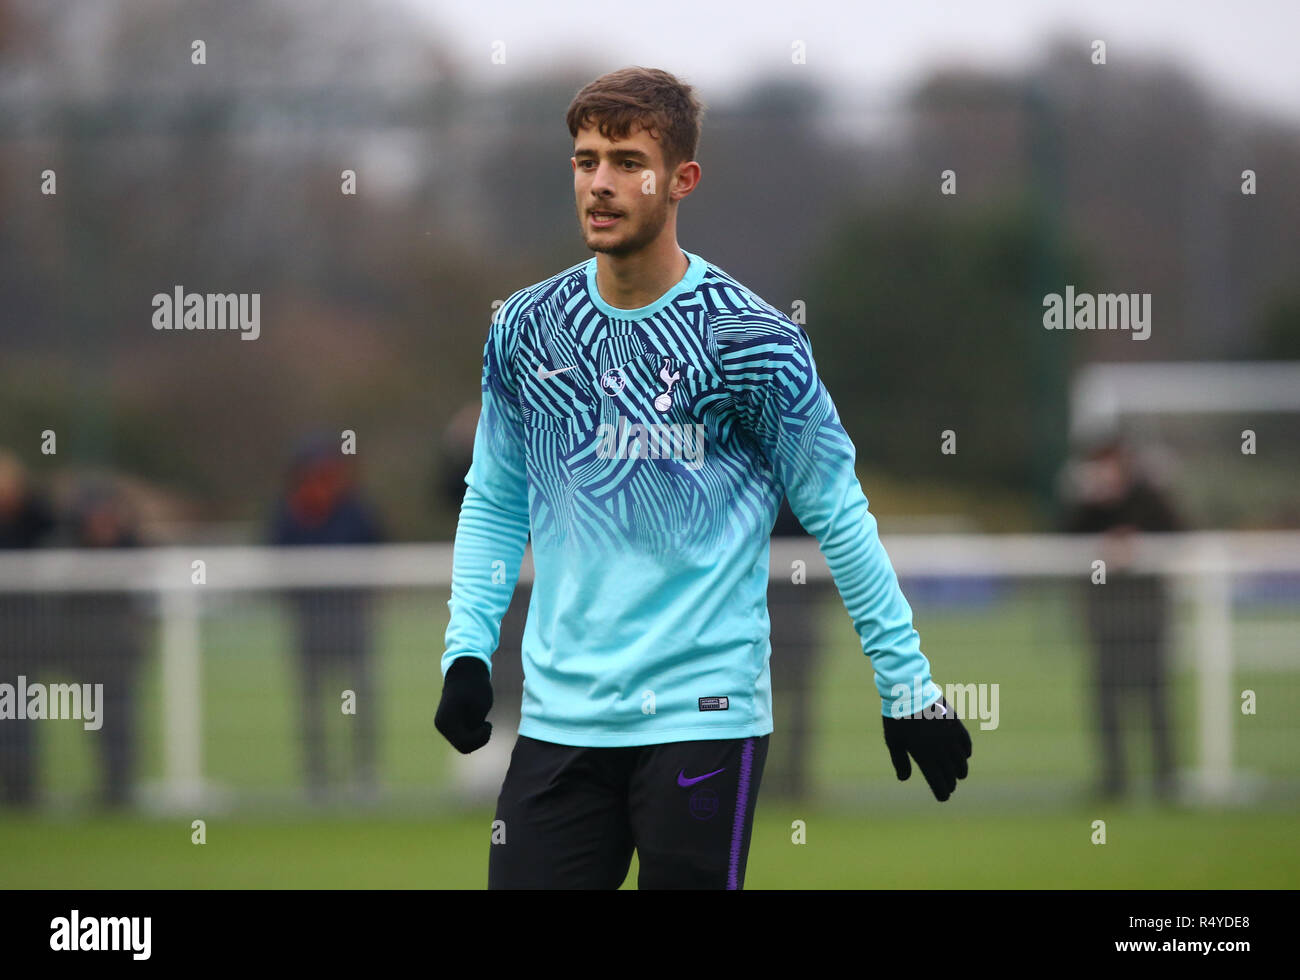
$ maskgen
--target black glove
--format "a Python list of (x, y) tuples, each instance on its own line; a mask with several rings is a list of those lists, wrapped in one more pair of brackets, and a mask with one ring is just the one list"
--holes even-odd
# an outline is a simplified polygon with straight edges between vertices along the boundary
[(487, 665), (477, 657), (461, 656), (454, 660), (445, 674), (440, 703), (434, 718), (435, 728), (461, 753), (467, 754), (480, 748), (489, 741), (492, 725), (485, 718), (493, 703), (493, 692)]
[(956, 788), (956, 780), (966, 778), (968, 774), (967, 760), (972, 754), (971, 737), (956, 714), (942, 697), (935, 704), (913, 715), (900, 718), (883, 717), (885, 741), (899, 780), (908, 780), (912, 770), (909, 754), (914, 758), (938, 801), (945, 802)]

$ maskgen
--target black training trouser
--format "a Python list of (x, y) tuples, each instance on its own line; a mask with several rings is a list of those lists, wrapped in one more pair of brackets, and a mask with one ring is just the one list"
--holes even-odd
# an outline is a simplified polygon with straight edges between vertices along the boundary
[(520, 735), (516, 743), (498, 801), (489, 854), (488, 888), (617, 889), (626, 878), (634, 848), (639, 860), (638, 888), (743, 889), (754, 811), (770, 736), (677, 742), (632, 747), (586, 747), (561, 745)]

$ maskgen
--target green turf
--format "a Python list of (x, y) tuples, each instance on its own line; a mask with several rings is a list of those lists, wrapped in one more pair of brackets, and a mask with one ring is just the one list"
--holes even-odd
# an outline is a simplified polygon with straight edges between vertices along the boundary
[[(917, 624), (937, 682), (999, 684), (999, 726), (988, 732), (973, 722), (981, 778), (990, 784), (1053, 781), (1081, 785), (1095, 775), (1087, 652), (1074, 608), (1060, 588), (1029, 588), (983, 608), (917, 609)], [(240, 599), (203, 619), (203, 776), (216, 784), (253, 795), (294, 794), (302, 784), (297, 679), (288, 655), (289, 625), (276, 602)], [(446, 619), (445, 603), (438, 594), (394, 592), (380, 607), (377, 647), (378, 705), (382, 784), (399, 793), (419, 793), (443, 783), (451, 752), (431, 724), (440, 688), (438, 662)], [(818, 655), (810, 762), (814, 784), (830, 791), (886, 788), (892, 777), (881, 753), (879, 711), (869, 661), (862, 655), (846, 612), (832, 591), (820, 603), (814, 642)], [(1234, 709), (1238, 766), (1266, 780), (1295, 781), (1300, 765), (1300, 659), (1287, 669), (1238, 667), (1233, 688), (1258, 691), (1259, 713), (1249, 717)], [(42, 780), (55, 798), (87, 796), (96, 766), (89, 736), (74, 722), (56, 722), (41, 730)], [(144, 675), (140, 729), (141, 778), (156, 781), (163, 775), (160, 678), (155, 666)], [(1173, 701), (1180, 769), (1196, 766), (1196, 675), (1185, 667), (1173, 673)], [(339, 681), (323, 699), (332, 769), (344, 776), (351, 719), (339, 710)], [(1135, 774), (1149, 770), (1149, 749), (1139, 723), (1127, 749)], [(1295, 613), (1265, 612), (1239, 613), (1235, 627), (1241, 635), (1254, 616), (1300, 629)], [(776, 698), (776, 738), (783, 736), (788, 706)], [(1140, 723), (1145, 708), (1134, 704), (1133, 721)]]
[[(915, 605), (921, 640), (939, 682), (999, 684), (999, 727), (986, 732), (968, 718), (976, 748), (970, 778), (942, 808), (918, 781), (898, 785), (884, 750), (872, 675), (839, 597), (828, 591), (817, 609), (817, 665), (809, 762), (815, 796), (803, 807), (761, 794), (750, 887), (1300, 887), (1300, 848), (1293, 831), (1300, 792), (1300, 664), (1284, 638), (1300, 633), (1294, 609), (1238, 609), (1233, 629), (1240, 659), (1232, 689), (1257, 691), (1258, 714), (1243, 716), (1233, 703), (1237, 768), (1252, 778), (1255, 795), (1222, 812), (1161, 811), (1139, 803), (1118, 809), (1083, 804), (1082, 792), (1096, 774), (1086, 647), (1075, 607), (1061, 588), (1037, 585), (981, 607)], [(207, 781), (231, 792), (229, 811), (206, 805), (209, 844), (190, 845), (189, 819), (92, 820), (82, 805), (92, 792), (97, 762), (92, 737), (75, 722), (49, 722), (39, 732), (41, 780), (49, 805), (32, 818), (0, 813), (0, 887), (480, 887), (485, 879), (487, 809), (465, 818), (447, 810), (452, 751), (432, 728), (440, 681), (438, 662), (446, 619), (445, 594), (396, 591), (380, 607), (377, 653), (382, 784), (388, 804), (323, 821), (303, 806), (298, 704), (287, 620), (274, 600), (240, 599), (214, 607), (203, 619), (203, 771)], [(1196, 674), (1187, 667), (1191, 618), (1182, 609), (1172, 692), (1180, 770), (1192, 769), (1196, 761)], [(155, 663), (143, 678), (139, 735), (142, 779), (157, 782), (163, 771), (160, 679)], [(339, 712), (336, 683), (328, 703), (326, 734), (340, 776), (352, 718)], [(1148, 768), (1149, 747), (1140, 730), (1130, 739), (1129, 756), (1138, 786)], [(774, 753), (785, 743), (789, 706), (777, 697)], [(1091, 820), (1108, 821), (1109, 844), (1089, 844)], [(790, 844), (790, 823), (807, 820), (808, 844)]]
[[(759, 807), (746, 887), (758, 889), (861, 888), (1294, 888), (1300, 885), (1300, 855), (1294, 845), (1295, 817), (1286, 813), (1169, 813), (1135, 807), (1105, 812), (1107, 843), (1092, 844), (1094, 810), (1038, 815), (945, 813), (935, 803), (925, 816), (854, 816), (809, 812), (787, 806)], [(479, 888), (485, 886), (490, 811), (435, 819), (209, 820), (205, 845), (192, 844), (189, 821), (0, 819), (5, 858), (0, 864), (0, 888)], [(806, 827), (806, 844), (791, 842), (796, 819)], [(635, 887), (635, 860), (624, 887)]]

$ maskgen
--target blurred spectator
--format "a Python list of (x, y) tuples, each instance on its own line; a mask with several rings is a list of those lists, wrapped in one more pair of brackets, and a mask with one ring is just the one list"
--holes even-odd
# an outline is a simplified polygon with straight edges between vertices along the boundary
[(1094, 440), (1083, 461), (1068, 467), (1063, 483), (1065, 532), (1104, 535), (1105, 584), (1086, 584), (1086, 613), (1094, 660), (1094, 691), (1102, 757), (1101, 796), (1120, 798), (1128, 789), (1122, 734), (1127, 718), (1137, 718), (1149, 726), (1153, 747), (1155, 792), (1160, 799), (1169, 799), (1174, 793), (1174, 756), (1169, 708), (1167, 635), (1169, 617), (1167, 587), (1162, 575), (1131, 571), (1132, 536), (1142, 532), (1171, 532), (1185, 529), (1169, 496), (1141, 469), (1131, 447), (1117, 434)]
[[(289, 589), (288, 596), (295, 622), (297, 663), (302, 693), (302, 727), (308, 790), (315, 799), (323, 796), (329, 784), (323, 724), (325, 710), (340, 711), (342, 690), (355, 691), (357, 713), (352, 717), (356, 782), (365, 793), (375, 791), (378, 707), (373, 665), (372, 597), (368, 589)], [(385, 540), (377, 515), (358, 491), (353, 458), (342, 454), (336, 441), (319, 437), (305, 440), (294, 454), (289, 471), (287, 489), (275, 505), (269, 532), (269, 543), (282, 546), (375, 544)], [(325, 687), (326, 673), (334, 673), (339, 683), (337, 689)]]
[[(49, 652), (49, 597), (40, 594), (0, 593), (0, 682), (14, 684), (20, 674), (35, 679)], [(0, 449), (0, 551), (36, 548), (46, 541), (56, 525), (46, 500), (31, 485), (23, 465), (10, 453)], [(31, 720), (6, 719), (0, 722), (0, 803), (27, 807), (34, 802), (34, 733)]]
[[(494, 800), (504, 778), (520, 721), (524, 675), (522, 664), (522, 639), (531, 596), (531, 583), (518, 583), (501, 623), (498, 646), (492, 657), (493, 706), (487, 717), (494, 728), (489, 743), (470, 757), (455, 752), (452, 759), (458, 791), (464, 799)], [(474, 440), (480, 413), (480, 403), (476, 400), (465, 404), (456, 413), (444, 432), (441, 450), (441, 503), (458, 515), (466, 487), (465, 478), (472, 464)]]
[[(795, 585), (786, 574), (769, 581), (768, 604), (771, 627), (771, 651), (770, 664), (775, 728), (763, 780), (763, 793), (789, 799), (800, 799), (807, 795), (810, 782), (808, 767), (812, 729), (810, 724), (814, 677), (819, 654), (817, 621), (831, 583), (812, 579)], [(774, 538), (803, 538), (814, 551), (818, 544), (805, 530), (795, 516), (787, 500), (783, 499), (772, 532)]]
[(480, 403), (475, 400), (462, 405), (445, 428), (440, 449), (440, 465), (438, 469), (438, 484), (437, 503), (447, 507), (458, 514), (466, 488), (465, 478), (472, 462), (474, 441), (480, 413)]
[[(104, 685), (100, 708), (102, 727), (95, 734), (102, 756), (100, 800), (107, 807), (126, 806), (136, 778), (136, 731), (139, 674), (146, 652), (145, 620), (139, 596), (125, 591), (81, 592), (61, 595), (58, 600), (62, 613), (56, 626), (61, 664), (74, 682)], [(96, 481), (83, 483), (77, 491), (69, 517), (70, 545), (87, 549), (140, 547), (137, 517), (125, 497), (111, 485)]]

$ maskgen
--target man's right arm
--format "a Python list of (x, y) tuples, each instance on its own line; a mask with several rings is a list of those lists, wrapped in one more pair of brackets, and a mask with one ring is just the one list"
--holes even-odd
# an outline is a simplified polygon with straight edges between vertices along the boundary
[(466, 488), (455, 536), (449, 623), (446, 632), (441, 668), (444, 677), (453, 660), (466, 655), (478, 658), (489, 667), (499, 641), (500, 623), (511, 601), (529, 533), (529, 516), (523, 423), (517, 386), (511, 367), (519, 314), (528, 299), (526, 290), (512, 295), (493, 318), (484, 352), (482, 379), (482, 406), (475, 437), (472, 464), (465, 478)]

